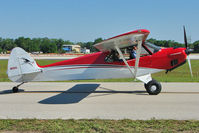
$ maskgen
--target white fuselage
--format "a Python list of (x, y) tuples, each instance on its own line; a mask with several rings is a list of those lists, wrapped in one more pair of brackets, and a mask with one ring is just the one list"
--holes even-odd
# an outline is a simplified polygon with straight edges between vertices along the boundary
[[(37, 73), (32, 80), (33, 81), (56, 81), (73, 80), (77, 80), (96, 79), (104, 79), (123, 78), (131, 78), (132, 76), (127, 67), (123, 66), (105, 65), (68, 65), (64, 66), (58, 66), (42, 68), (40, 73)], [(138, 70), (137, 77), (142, 76), (147, 74), (154, 73), (162, 71), (162, 69), (143, 68), (139, 68)], [(26, 79), (25, 77), (22, 79)], [(31, 75), (26, 75), (29, 76)]]

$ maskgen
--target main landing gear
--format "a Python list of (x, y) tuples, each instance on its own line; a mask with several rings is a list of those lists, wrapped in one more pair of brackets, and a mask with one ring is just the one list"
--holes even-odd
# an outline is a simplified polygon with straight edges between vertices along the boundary
[(150, 95), (156, 95), (160, 93), (161, 92), (161, 88), (162, 88), (160, 83), (153, 79), (151, 81), (146, 84), (144, 84), (146, 90), (149, 94)]
[(17, 93), (19, 89), (17, 88), (20, 86), (24, 84), (26, 82), (22, 82), (22, 83), (18, 85), (13, 87), (12, 89), (13, 93)]

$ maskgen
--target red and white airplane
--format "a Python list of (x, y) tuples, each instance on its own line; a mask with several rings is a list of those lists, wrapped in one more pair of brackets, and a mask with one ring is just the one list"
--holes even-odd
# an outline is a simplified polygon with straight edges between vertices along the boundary
[[(94, 45), (94, 46), (101, 51), (99, 52), (83, 56), (68, 60), (62, 61), (55, 63), (43, 66), (41, 66), (35, 62), (35, 60), (26, 52), (22, 49), (18, 47), (14, 48), (11, 53), (8, 63), (8, 71), (7, 71), (9, 79), (14, 82), (21, 82), (18, 86), (13, 87), (13, 92), (18, 92), (18, 87), (24, 83), (34, 81), (53, 81), (76, 80), (95, 79), (124, 78), (128, 78), (132, 77), (143, 82), (147, 92), (151, 95), (158, 95), (161, 91), (161, 84), (152, 78), (151, 74), (166, 70), (166, 72), (170, 71), (181, 65), (185, 63), (187, 58), (189, 64), (191, 75), (192, 75), (190, 60), (188, 56), (191, 51), (187, 45), (186, 33), (184, 27), (185, 48), (161, 48), (150, 43), (145, 41), (150, 32), (144, 29), (137, 30), (116, 36)], [(130, 59), (125, 56), (122, 51), (128, 51), (124, 49), (129, 49), (133, 46), (137, 47), (135, 59)]]

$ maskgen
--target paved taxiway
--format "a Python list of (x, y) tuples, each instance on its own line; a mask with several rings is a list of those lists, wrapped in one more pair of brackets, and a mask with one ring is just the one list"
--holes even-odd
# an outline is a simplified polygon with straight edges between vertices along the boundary
[(0, 119), (5, 119), (10, 118), (15, 119), (28, 118), (49, 119), (53, 119), (57, 118), (66, 119), (100, 118), (105, 119), (122, 119), (126, 118), (131, 119), (149, 119), (153, 118), (160, 119), (195, 119), (199, 120), (199, 83), (162, 83), (163, 88), (162, 93), (156, 96), (151, 96), (146, 93), (142, 83), (80, 83), (82, 82), (74, 83), (52, 82), (43, 82), (27, 83), (20, 87), (20, 93), (11, 93), (10, 89), (15, 85), (15, 83), (7, 82), (2, 82), (0, 85)]

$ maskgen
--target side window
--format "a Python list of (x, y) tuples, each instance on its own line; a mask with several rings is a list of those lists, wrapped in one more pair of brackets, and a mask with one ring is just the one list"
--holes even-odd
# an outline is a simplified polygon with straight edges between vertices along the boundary
[(119, 55), (116, 51), (112, 50), (105, 58), (105, 62), (109, 62), (120, 61), (119, 59)]

